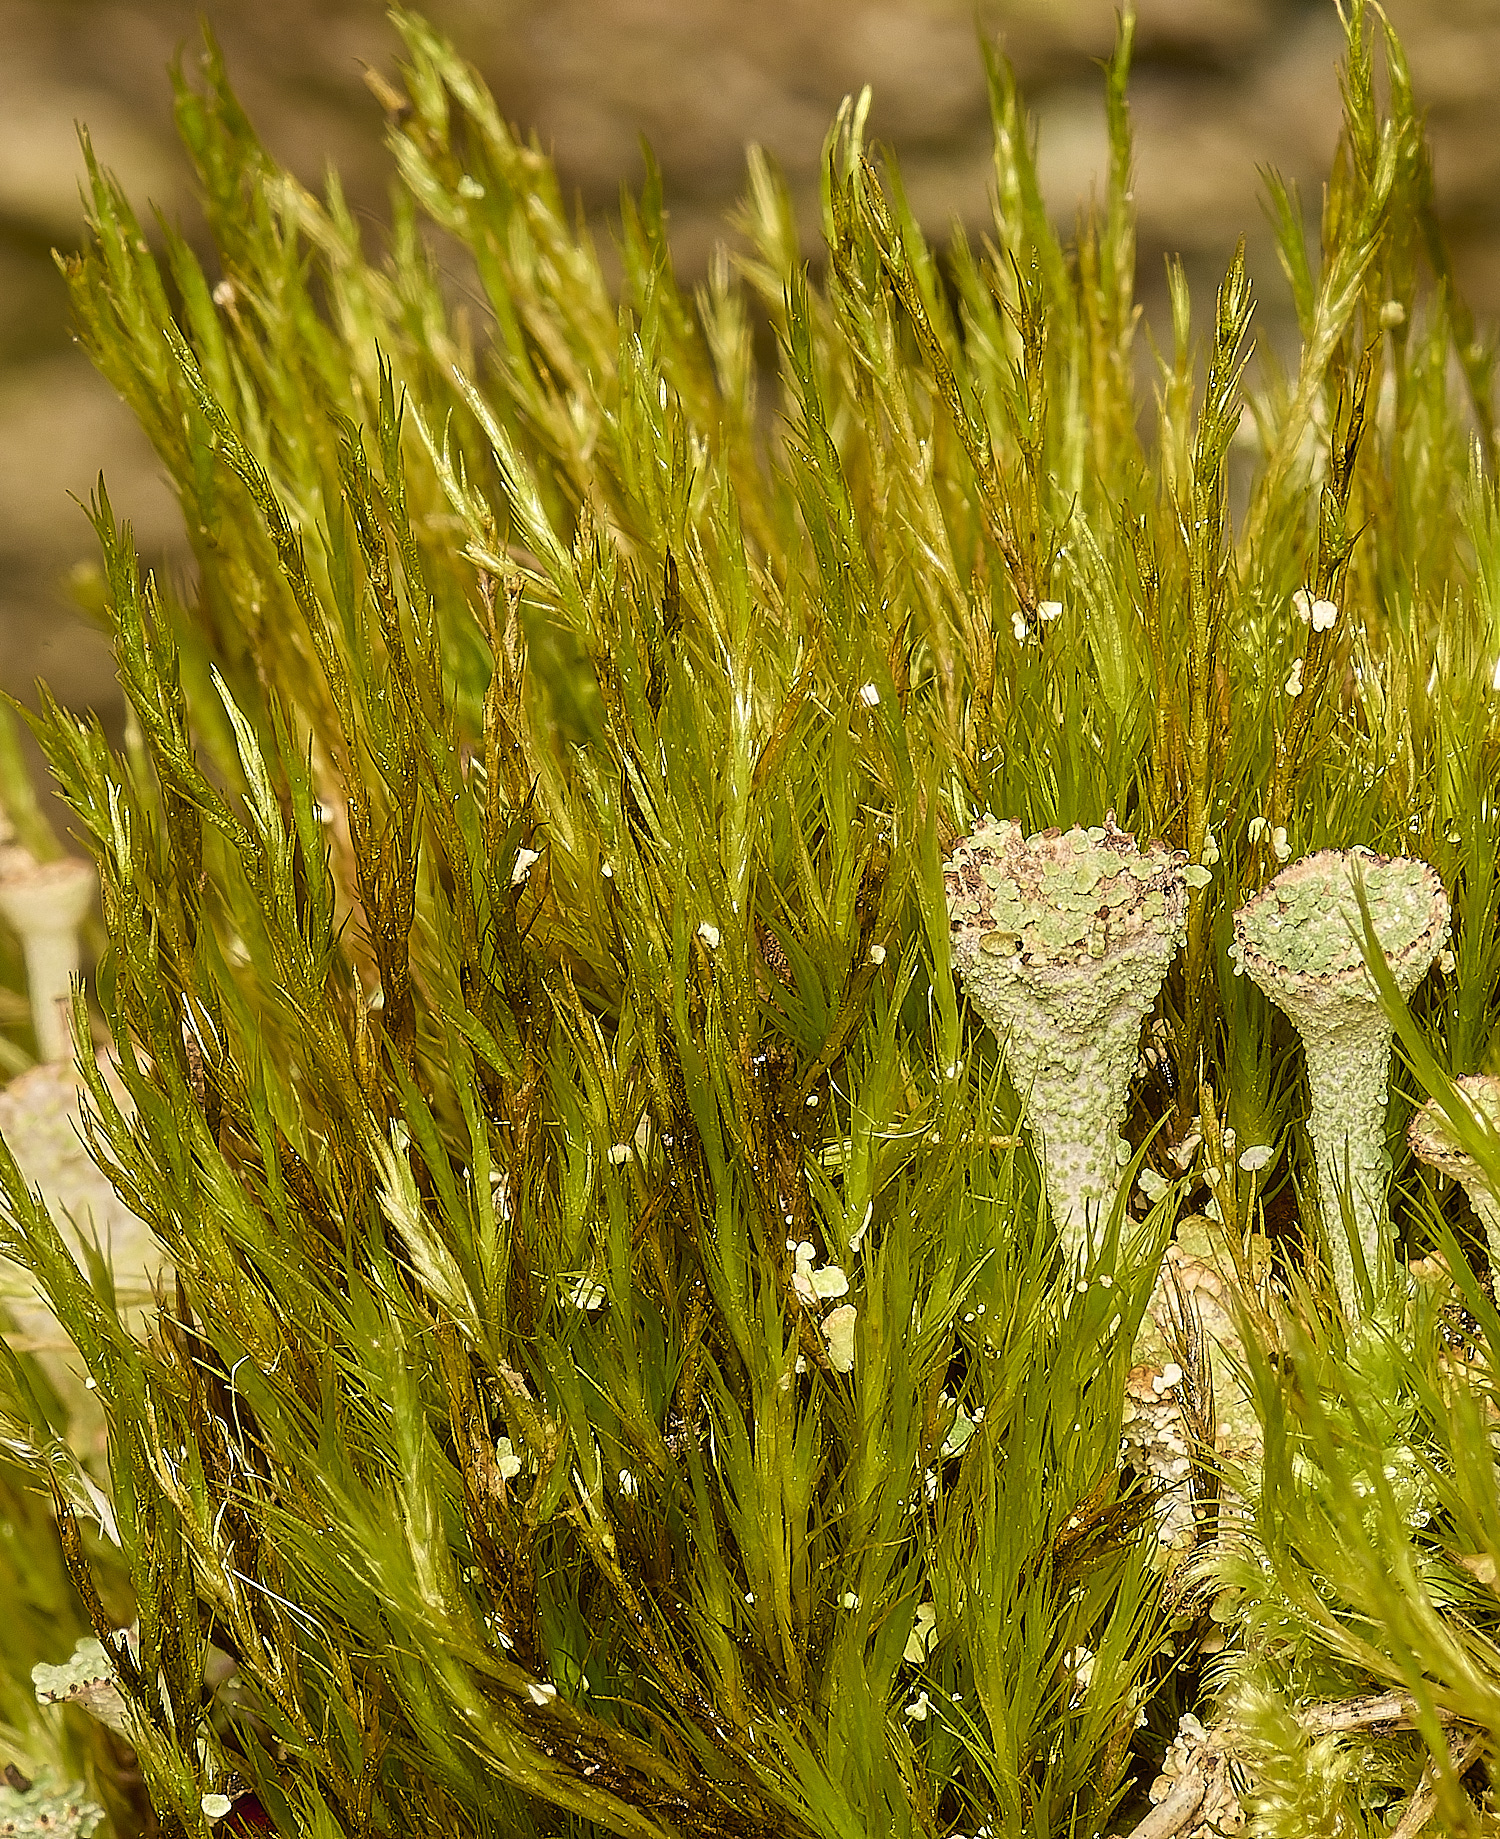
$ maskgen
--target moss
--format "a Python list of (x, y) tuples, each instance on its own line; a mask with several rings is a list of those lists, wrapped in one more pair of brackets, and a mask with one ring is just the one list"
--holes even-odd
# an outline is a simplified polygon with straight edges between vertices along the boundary
[[(1119, 1180), (1118, 1129), (1146, 1011), (1184, 938), (1147, 1101), (1175, 1128), (1213, 1080), (1249, 1144), (1279, 1144), (1296, 1123), (1259, 998), (1220, 970), (1224, 888), (1255, 886), (1294, 831), (1425, 851), (1464, 892), (1463, 968), (1430, 1027), (1453, 1064), (1478, 1065), (1500, 987), (1493, 591), (1500, 574), (1489, 365), (1446, 271), (1427, 277), (1430, 180), (1409, 85), (1375, 81), (1360, 6), (1348, 6), (1347, 117), (1314, 254), (1290, 195), (1272, 198), (1305, 345), (1294, 386), (1243, 369), (1253, 293), (1241, 251), (1202, 324), (1177, 273), (1158, 415), (1141, 415), (1126, 91), (1132, 11), (1108, 72), (1106, 194), (1067, 250), (1042, 206), (1023, 106), (997, 57), (994, 245), (931, 250), (849, 106), (829, 142), (822, 224), (799, 226), (769, 161), (754, 157), (739, 244), (695, 294), (677, 285), (654, 171), (605, 272), (540, 151), (517, 140), (462, 60), (401, 7), (406, 93), (385, 88), (402, 200), (390, 246), (369, 262), (341, 197), (292, 186), (257, 143), (213, 54), (178, 103), (204, 190), (213, 271), (175, 238), (158, 255), (120, 187), (90, 168), (94, 237), (67, 266), (82, 341), (141, 421), (181, 499), (198, 575), (188, 595), (147, 577), (102, 492), (95, 517), (128, 717), (125, 744), (49, 705), (36, 726), (97, 871), (109, 948), (93, 994), (119, 1049), (128, 1111), (89, 1064), (95, 1148), (175, 1274), (145, 1339), (86, 1276), (14, 1158), (0, 1150), (0, 1249), (44, 1284), (107, 1417), (120, 1556), (85, 1548), (78, 1579), (128, 1574), (143, 1628), (141, 1667), (120, 1677), (163, 1828), (197, 1832), (232, 1752), (290, 1832), (603, 1830), (641, 1835), (1109, 1831), (1167, 1626), (1142, 1498), (1120, 1475), (1120, 1396), (1149, 1271), (1060, 1291), (1055, 1249), (964, 1047), (967, 1005), (1002, 1037), (1070, 1259), (1088, 1256)], [(5, 1443), (56, 1477), (57, 1428), (24, 1374), (0, 1367)], [(1316, 1582), (1283, 1675), (1289, 1700), (1318, 1678), (1339, 1611)], [(1489, 1684), (1495, 1633), (1397, 1604), (1402, 1657), (1437, 1626)], [(1265, 1516), (1267, 1552), (1308, 1569), (1338, 1544), (1342, 1520)], [(1343, 1594), (1363, 1657), (1381, 1637), (1364, 1607), (1389, 1575), (1418, 1591), (1432, 1555), (1382, 1569), (1367, 1559)], [(1290, 1406), (1399, 1389), (1348, 1360), (1348, 1343)], [(205, 1629), (226, 1630), (241, 1660), (234, 1703), (204, 1701)], [(431, 250), (467, 264), (483, 309), (455, 313)], [(945, 1459), (946, 1390), (981, 1429)], [(934, 1639), (900, 1660), (915, 1604), (932, 1604)], [(1153, 846), (1095, 820), (1118, 800)], [(1286, 1366), (1255, 1380), (1260, 1408), (1280, 1400)], [(1339, 619), (1290, 615), (1300, 585)]]

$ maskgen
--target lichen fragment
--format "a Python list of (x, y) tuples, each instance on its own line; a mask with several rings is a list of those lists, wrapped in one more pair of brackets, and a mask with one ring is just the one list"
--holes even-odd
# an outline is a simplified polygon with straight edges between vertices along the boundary
[(75, 1839), (89, 1839), (104, 1819), (104, 1809), (89, 1800), (80, 1783), (61, 1784), (51, 1772), (40, 1772), (33, 1781), (14, 1774), (25, 1786), (0, 1781), (0, 1833), (19, 1839)]
[[(1412, 1117), (1407, 1137), (1415, 1156), (1461, 1184), (1486, 1234), (1492, 1272), (1500, 1271), (1500, 1201), (1485, 1169), (1457, 1138), (1449, 1121), (1436, 1101), (1430, 1100)], [(1462, 1075), (1455, 1082), (1461, 1100), (1468, 1106), (1478, 1128), (1500, 1133), (1500, 1079), (1490, 1075)]]

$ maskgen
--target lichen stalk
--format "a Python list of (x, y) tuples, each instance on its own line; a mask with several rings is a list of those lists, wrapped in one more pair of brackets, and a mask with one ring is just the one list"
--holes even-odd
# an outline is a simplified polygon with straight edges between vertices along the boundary
[(1314, 1150), (1318, 1195), (1338, 1294), (1348, 1309), (1355, 1298), (1352, 1249), (1343, 1216), (1342, 1196), (1347, 1186), (1353, 1226), (1358, 1235), (1367, 1270), (1374, 1275), (1390, 1160), (1385, 1148), (1385, 1127), (1393, 1033), (1383, 1011), (1355, 1001), (1331, 1003), (1323, 1018), (1329, 1033), (1301, 1029), (1310, 1095), (1308, 1127)]
[(38, 864), (24, 851), (12, 848), (0, 853), (0, 914), (21, 939), (39, 1060), (46, 1062), (72, 1058), (72, 1040), (70, 1023), (71, 985), (81, 966), (79, 931), (93, 899), (97, 880), (91, 865), (72, 858)]
[(945, 867), (954, 966), (974, 1006), (1002, 1044), (1012, 1082), (1023, 1100), (1042, 1166), (1053, 1219), (1065, 1256), (1076, 1264), (1096, 1250), (1120, 1180), (1118, 1146), (1142, 1025), (1185, 934), (1189, 869), (1185, 853), (1152, 844), (1141, 852), (1110, 814), (1103, 828), (1051, 830), (1026, 840), (1017, 823), (987, 818), (957, 846)]
[(1343, 1212), (1345, 1194), (1367, 1270), (1376, 1271), (1390, 1160), (1384, 1140), (1393, 1029), (1364, 960), (1356, 878), (1362, 879), (1377, 938), (1402, 997), (1410, 997), (1449, 934), (1449, 905), (1441, 882), (1431, 866), (1411, 858), (1388, 858), (1360, 848), (1322, 851), (1289, 865), (1235, 914), (1234, 961), (1291, 1020), (1303, 1043), (1310, 1093), (1309, 1131), (1314, 1151), (1320, 1213), (1337, 1295), (1350, 1313), (1358, 1304), (1353, 1251)]

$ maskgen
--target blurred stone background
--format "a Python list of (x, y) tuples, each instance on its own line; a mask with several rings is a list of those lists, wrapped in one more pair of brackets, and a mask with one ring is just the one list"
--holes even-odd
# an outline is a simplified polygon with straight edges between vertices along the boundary
[[(42, 675), (66, 703), (118, 713), (110, 662), (99, 635), (68, 606), (67, 573), (94, 550), (80, 507), (100, 469), (151, 560), (167, 569), (184, 567), (175, 507), (132, 420), (71, 344), (65, 294), (50, 253), (80, 241), (78, 122), (141, 209), (155, 205), (197, 237), (195, 198), (173, 134), (167, 65), (179, 50), (193, 58), (201, 12), (213, 20), (243, 99), (273, 153), (314, 185), (331, 161), (376, 235), (390, 170), (363, 68), (391, 69), (396, 42), (379, 0), (0, 0), (0, 687), (27, 698)], [(813, 224), (821, 142), (841, 96), (873, 83), (872, 134), (898, 151), (912, 201), (933, 236), (957, 215), (973, 228), (986, 221), (991, 145), (972, 0), (444, 0), (427, 0), (427, 12), (483, 71), (509, 118), (537, 130), (605, 240), (621, 182), (639, 178), (638, 137), (651, 141), (663, 166), (681, 272), (700, 272), (742, 183), (744, 144), (759, 140), (782, 162)], [(1140, 0), (1134, 104), (1142, 298), (1160, 305), (1163, 254), (1181, 251), (1197, 288), (1210, 288), (1242, 229), (1263, 299), (1262, 336), (1275, 332), (1283, 289), (1259, 208), (1259, 165), (1299, 181), (1313, 211), (1340, 118), (1335, 67), (1342, 37), (1332, 0)], [(1455, 243), (1460, 278), (1482, 317), (1500, 309), (1500, 145), (1491, 116), (1500, 63), (1500, 0), (1387, 0), (1429, 117), (1441, 209)], [(984, 20), (1011, 54), (1039, 123), (1042, 173), (1051, 208), (1067, 223), (1102, 171), (1104, 134), (1098, 67), (1115, 35), (1112, 0), (989, 0)]]

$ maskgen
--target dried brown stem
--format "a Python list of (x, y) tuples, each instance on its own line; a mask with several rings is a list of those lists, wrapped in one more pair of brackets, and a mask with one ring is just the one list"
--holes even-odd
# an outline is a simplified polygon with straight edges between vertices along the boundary
[[(1414, 1726), (1415, 1702), (1409, 1694), (1389, 1693), (1353, 1700), (1332, 1702), (1306, 1707), (1298, 1716), (1298, 1720), (1310, 1735), (1317, 1736), (1370, 1729), (1386, 1724), (1395, 1729), (1408, 1729)], [(1435, 1715), (1444, 1723), (1455, 1721), (1454, 1714), (1439, 1709)]]

